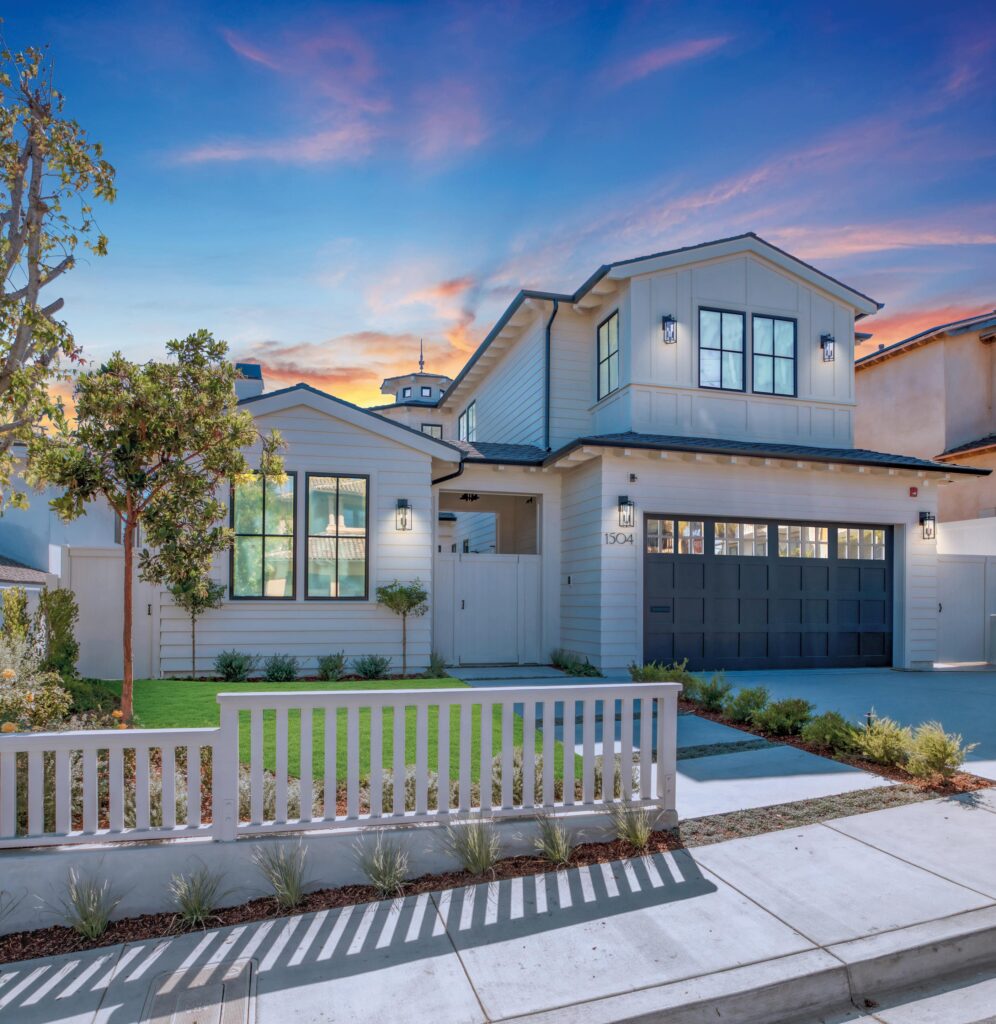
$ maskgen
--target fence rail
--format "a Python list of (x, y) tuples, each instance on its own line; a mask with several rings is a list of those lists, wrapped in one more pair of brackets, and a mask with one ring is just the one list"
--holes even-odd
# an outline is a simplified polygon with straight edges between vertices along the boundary
[(675, 769), (678, 683), (373, 691), (316, 691), (219, 694), (220, 728), (95, 731), (0, 735), (0, 848), (79, 842), (99, 843), (209, 835), (220, 841), (268, 833), (446, 820), (476, 814), (492, 817), (599, 810), (615, 803), (657, 806), (669, 823), (675, 823)]

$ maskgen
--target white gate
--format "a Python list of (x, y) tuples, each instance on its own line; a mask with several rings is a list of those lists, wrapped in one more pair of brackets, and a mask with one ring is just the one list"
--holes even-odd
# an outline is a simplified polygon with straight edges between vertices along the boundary
[(470, 554), (437, 554), (434, 578), (434, 603), (433, 607), (434, 647), (448, 662), (455, 664), (521, 664), (538, 663), (545, 660), (542, 644), (541, 586), (540, 555)]
[(991, 656), (988, 647), (990, 617), (993, 603), (988, 596), (988, 587), (996, 583), (995, 559), (981, 555), (938, 555), (938, 662), (947, 664), (956, 663), (983, 663)]

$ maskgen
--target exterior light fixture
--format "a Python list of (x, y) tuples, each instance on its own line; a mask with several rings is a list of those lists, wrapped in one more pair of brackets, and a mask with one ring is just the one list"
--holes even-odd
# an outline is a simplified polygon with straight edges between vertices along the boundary
[(922, 531), (922, 536), (924, 540), (934, 540), (936, 536), (936, 518), (934, 513), (925, 511), (921, 511), (919, 515), (919, 520)]
[(672, 314), (666, 314), (662, 316), (662, 330), (663, 340), (665, 344), (673, 344), (677, 342), (677, 321)]
[(633, 501), (627, 495), (620, 495), (618, 501), (618, 518), (619, 526), (625, 528), (633, 528), (635, 524), (635, 506)]
[(412, 509), (409, 500), (405, 498), (400, 498), (397, 500), (396, 513), (396, 529), (399, 531), (408, 531), (412, 530)]
[(822, 357), (824, 362), (832, 362), (835, 358), (835, 339), (833, 334), (825, 333), (820, 336), (820, 345), (822, 349)]

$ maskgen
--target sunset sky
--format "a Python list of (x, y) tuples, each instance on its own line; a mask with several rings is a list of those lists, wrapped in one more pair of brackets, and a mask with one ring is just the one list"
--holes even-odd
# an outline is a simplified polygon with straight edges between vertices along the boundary
[(601, 263), (751, 230), (887, 304), (861, 327), (886, 344), (935, 323), (996, 306), (996, 3), (986, 2), (819, 3), (648, 2), (366, 3), (14, 2), (6, 5), (4, 31), (9, 46), (50, 43), (68, 110), (101, 142), (118, 172), (119, 200), (97, 214), (111, 245), (107, 259), (86, 261), (65, 281), (66, 317), (91, 361), (118, 349), (139, 358), (161, 355), (166, 340), (204, 326), (230, 342), (234, 355), (260, 360), (270, 387), (303, 380), (357, 402), (374, 403), (382, 377), (415, 367), (419, 336), (425, 337), (428, 369), (455, 373), (520, 286), (572, 290)]

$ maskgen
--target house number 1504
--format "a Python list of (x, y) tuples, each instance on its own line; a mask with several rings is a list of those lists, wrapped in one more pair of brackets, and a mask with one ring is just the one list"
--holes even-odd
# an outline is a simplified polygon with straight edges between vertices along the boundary
[(607, 545), (628, 544), (632, 545), (634, 542), (634, 534), (630, 533), (616, 532), (605, 532), (605, 542)]

